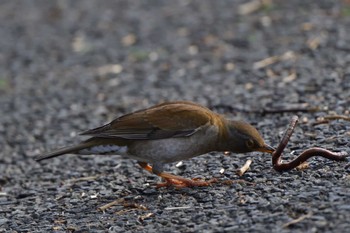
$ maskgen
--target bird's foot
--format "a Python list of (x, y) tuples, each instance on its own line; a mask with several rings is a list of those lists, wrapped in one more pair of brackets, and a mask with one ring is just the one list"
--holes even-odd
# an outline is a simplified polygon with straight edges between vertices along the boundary
[[(161, 173), (155, 173), (156, 174), (165, 180), (165, 182), (159, 183), (158, 183), (156, 187), (158, 188), (163, 187), (173, 187), (180, 188), (189, 187), (193, 187), (208, 186), (212, 184), (217, 182), (217, 179), (211, 179), (207, 181), (205, 181), (199, 178), (187, 179), (180, 176), (173, 175), (169, 173), (163, 172), (159, 172)], [(153, 168), (151, 166), (144, 162), (139, 162), (139, 165), (146, 170), (150, 172), (154, 173)]]
[(166, 176), (161, 176), (165, 181), (165, 182), (157, 184), (157, 188), (164, 187), (173, 187), (180, 188), (191, 187), (195, 187), (208, 186), (218, 181), (214, 178), (207, 181), (205, 181), (199, 178), (187, 179), (182, 177), (169, 174), (166, 174)]

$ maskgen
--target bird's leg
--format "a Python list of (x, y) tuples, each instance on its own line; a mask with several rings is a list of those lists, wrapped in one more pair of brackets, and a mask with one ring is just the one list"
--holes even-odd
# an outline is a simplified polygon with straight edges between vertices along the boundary
[(146, 170), (163, 178), (165, 181), (164, 183), (160, 183), (156, 186), (159, 187), (166, 187), (173, 186), (179, 188), (187, 187), (204, 186), (208, 186), (212, 183), (216, 182), (216, 179), (212, 179), (208, 181), (204, 181), (196, 179), (188, 179), (168, 173), (160, 171), (163, 169), (157, 169), (156, 166), (153, 167), (144, 162), (138, 162), (141, 167)]
[(139, 165), (144, 169), (151, 173), (152, 173), (152, 169), (153, 169), (150, 165), (145, 162), (138, 162)]
[(166, 181), (165, 183), (161, 183), (157, 185), (158, 187), (169, 186), (174, 186), (178, 188), (189, 187), (204, 186), (208, 186), (213, 183), (216, 182), (216, 179), (212, 179), (208, 181), (205, 181), (197, 179), (187, 179), (180, 176), (178, 176), (168, 173), (162, 172), (158, 174), (157, 175), (161, 177)]

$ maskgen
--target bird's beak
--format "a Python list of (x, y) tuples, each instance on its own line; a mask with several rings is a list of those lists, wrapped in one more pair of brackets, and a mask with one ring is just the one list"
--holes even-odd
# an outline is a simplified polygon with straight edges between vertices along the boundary
[(258, 151), (262, 152), (266, 152), (272, 154), (275, 150), (276, 149), (271, 146), (266, 144), (264, 146), (258, 149)]

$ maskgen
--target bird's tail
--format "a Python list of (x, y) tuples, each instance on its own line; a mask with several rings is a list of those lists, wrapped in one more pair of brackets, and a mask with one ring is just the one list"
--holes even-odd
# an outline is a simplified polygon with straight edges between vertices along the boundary
[(45, 154), (40, 155), (34, 158), (37, 161), (39, 161), (56, 157), (61, 155), (68, 154), (76, 154), (80, 151), (84, 149), (88, 148), (92, 145), (89, 143), (83, 142), (77, 145), (65, 147), (61, 148)]
[(37, 161), (53, 158), (61, 155), (68, 154), (82, 154), (86, 155), (91, 154), (114, 154), (125, 155), (127, 152), (127, 146), (130, 141), (122, 139), (112, 138), (100, 138), (94, 137), (82, 142), (77, 145), (61, 148), (45, 154), (33, 158)]

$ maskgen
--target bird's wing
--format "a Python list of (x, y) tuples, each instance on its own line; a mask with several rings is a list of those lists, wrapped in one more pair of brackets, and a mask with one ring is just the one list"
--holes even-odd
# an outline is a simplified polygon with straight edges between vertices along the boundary
[(150, 108), (142, 110), (122, 116), (114, 120), (110, 123), (95, 129), (89, 130), (81, 134), (84, 135), (90, 135), (95, 137), (114, 138), (119, 138), (139, 140), (148, 140), (161, 139), (175, 137), (183, 137), (190, 136), (203, 127), (214, 124), (217, 114), (202, 106), (194, 103), (181, 101), (182, 102), (173, 102), (160, 104)]

